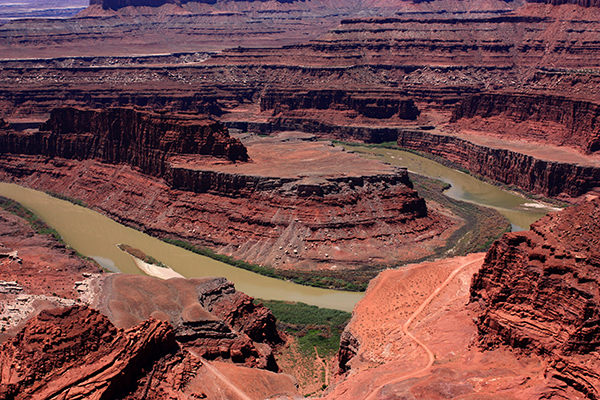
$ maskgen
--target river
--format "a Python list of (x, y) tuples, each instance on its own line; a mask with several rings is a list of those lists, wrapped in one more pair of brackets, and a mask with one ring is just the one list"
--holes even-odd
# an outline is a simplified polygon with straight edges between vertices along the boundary
[(354, 146), (343, 146), (349, 151), (353, 151), (366, 157), (377, 159), (392, 165), (407, 167), (409, 171), (440, 180), (451, 185), (450, 189), (446, 190), (444, 194), (454, 199), (466, 201), (495, 209), (507, 218), (511, 224), (513, 231), (528, 230), (530, 224), (544, 216), (550, 211), (559, 210), (550, 206), (534, 200), (528, 199), (477, 179), (469, 174), (446, 167), (436, 162), (407, 151), (352, 145)]
[[(139, 249), (168, 265), (185, 277), (222, 276), (235, 283), (236, 288), (253, 297), (302, 302), (323, 307), (350, 311), (363, 294), (322, 289), (304, 286), (266, 277), (228, 265), (163, 242), (133, 229), (123, 226), (96, 212), (52, 197), (44, 193), (5, 183), (0, 183), (0, 195), (16, 200), (41, 217), (61, 235), (66, 243), (83, 254), (93, 258), (108, 270), (141, 274), (130, 256), (117, 248), (117, 244), (124, 243)], [(549, 211), (544, 206), (480, 181), (467, 174), (447, 168), (428, 159), (404, 151), (353, 146), (347, 149), (397, 165), (406, 166), (411, 171), (439, 179), (453, 185), (445, 194), (452, 197), (495, 208), (507, 217), (516, 231), (525, 228)]]
[(6, 183), (0, 183), (0, 195), (18, 201), (43, 219), (58, 232), (66, 243), (81, 253), (94, 259), (107, 269), (127, 273), (141, 274), (130, 256), (117, 248), (116, 244), (123, 243), (139, 249), (171, 267), (185, 277), (222, 276), (235, 283), (236, 288), (251, 296), (260, 298), (302, 302), (323, 307), (351, 311), (355, 304), (362, 297), (363, 293), (337, 291), (304, 286), (260, 275), (228, 265), (169, 244), (138, 231), (124, 226), (92, 210), (51, 197), (45, 193)]

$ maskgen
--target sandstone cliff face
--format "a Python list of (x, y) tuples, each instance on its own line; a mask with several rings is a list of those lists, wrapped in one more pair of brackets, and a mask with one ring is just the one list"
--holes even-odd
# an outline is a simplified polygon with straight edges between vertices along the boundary
[[(179, 5), (193, 2), (211, 4), (215, 4), (218, 0), (90, 0), (90, 5), (101, 5), (105, 9), (114, 9), (114, 10), (130, 6), (137, 7), (143, 6), (150, 7), (159, 7), (166, 4), (174, 4)], [(294, 0), (276, 0), (282, 3), (292, 2)], [(260, 0), (265, 1), (267, 0)]]
[(570, 4), (574, 4), (583, 7), (600, 7), (600, 1), (596, 0), (527, 0), (527, 2), (532, 3), (537, 3), (557, 5)]
[(419, 116), (419, 111), (413, 100), (392, 95), (388, 97), (385, 93), (354, 92), (350, 93), (343, 90), (270, 90), (261, 97), (260, 104), (261, 111), (272, 110), (274, 114), (296, 110), (309, 109), (340, 111), (350, 110), (369, 118), (388, 119), (394, 116), (406, 120), (414, 120)]
[(6, 137), (2, 144), (3, 152), (31, 154), (39, 154), (70, 159), (97, 159), (103, 162), (116, 164), (126, 163), (139, 168), (145, 173), (159, 176), (165, 173), (167, 158), (172, 154), (207, 155), (224, 158), (230, 161), (244, 161), (248, 159), (246, 150), (238, 140), (230, 138), (225, 128), (218, 123), (192, 115), (176, 114), (165, 115), (137, 110), (133, 108), (113, 108), (102, 111), (76, 108), (62, 108), (53, 110), (49, 120), (41, 127), (41, 131), (30, 135), (25, 139), (22, 133), (12, 137)]
[[(289, 182), (277, 177), (256, 178), (208, 171), (207, 176), (223, 177), (223, 184), (209, 186), (211, 190), (196, 193), (188, 190), (174, 190), (164, 181), (140, 174), (127, 166), (102, 164), (92, 161), (76, 162), (60, 159), (5, 155), (0, 161), (1, 179), (40, 189), (63, 193), (81, 199), (118, 221), (159, 237), (178, 238), (200, 246), (208, 246), (240, 259), (284, 269), (301, 266), (310, 269), (334, 265), (346, 268), (355, 268), (367, 264), (387, 264), (399, 260), (420, 258), (442, 244), (454, 224), (446, 217), (428, 212), (425, 203), (410, 186), (406, 172), (399, 171), (397, 176), (384, 174), (357, 178), (344, 177), (337, 181), (333, 179), (295, 179)], [(203, 175), (201, 171), (189, 170), (188, 176)], [(257, 182), (256, 186), (242, 186), (246, 181)]]
[(208, 360), (226, 360), (248, 367), (254, 367), (278, 372), (278, 367), (273, 355), (272, 347), (283, 342), (276, 328), (276, 321), (270, 310), (260, 305), (255, 305), (252, 298), (236, 290), (232, 283), (223, 278), (170, 279), (166, 281), (145, 276), (114, 274), (105, 277), (100, 285), (102, 289), (96, 298), (94, 305), (112, 321), (118, 328), (129, 329), (152, 317), (168, 322), (172, 325), (175, 339), (181, 346)]
[[(486, 129), (496, 135), (511, 140), (520, 139), (526, 137), (528, 141), (575, 148), (587, 154), (595, 153), (600, 150), (600, 105), (592, 102), (575, 100), (560, 96), (544, 95), (532, 95), (513, 93), (487, 93), (470, 96), (454, 109), (451, 121), (474, 130)], [(535, 130), (536, 125), (546, 124), (550, 122), (558, 126)]]
[[(596, 8), (571, 11), (558, 9), (548, 12), (543, 9), (530, 11), (537, 6), (531, 5), (529, 9), (508, 14), (491, 10), (487, 13), (459, 15), (451, 13), (438, 15), (413, 13), (387, 18), (354, 18), (342, 20), (340, 25), (319, 38), (308, 43), (286, 47), (285, 51), (270, 49), (230, 49), (208, 60), (208, 64), (228, 63), (238, 65), (254, 63), (291, 64), (313, 67), (313, 73), (327, 74), (315, 67), (324, 66), (346, 68), (367, 65), (380, 70), (378, 79), (385, 79), (388, 72), (400, 67), (408, 75), (418, 67), (429, 66), (433, 71), (446, 69), (444, 77), (435, 82), (435, 86), (456, 86), (467, 82), (468, 69), (474, 67), (484, 68), (495, 76), (501, 76), (503, 70), (513, 70), (516, 65), (522, 67), (574, 68), (597, 68), (600, 64), (597, 54), (599, 43), (595, 33), (598, 25)], [(480, 71), (475, 79), (478, 87), (485, 80)], [(412, 80), (401, 78), (394, 82), (401, 87)], [(520, 82), (524, 77), (515, 72), (513, 79)], [(506, 81), (499, 84), (497, 79), (495, 85), (510, 86)], [(426, 79), (425, 74), (420, 74), (421, 82)], [(577, 29), (565, 29), (563, 24)]]
[(188, 2), (188, 0), (90, 0), (90, 5), (101, 5), (105, 9), (117, 9), (129, 6), (133, 6), (135, 7), (139, 6), (158, 7), (167, 4), (183, 4)]
[(471, 288), (471, 302), (479, 304), (479, 337), (484, 346), (503, 344), (522, 352), (540, 354), (549, 361), (547, 375), (560, 380), (582, 392), (589, 398), (598, 398), (600, 356), (598, 357), (600, 308), (600, 283), (597, 272), (600, 265), (599, 241), (600, 233), (600, 199), (591, 196), (585, 203), (548, 216), (532, 225), (531, 231), (506, 234), (492, 246), (481, 269), (474, 277)]
[(509, 185), (515, 185), (529, 192), (544, 195), (550, 197), (556, 197), (562, 194), (573, 197), (577, 197), (595, 188), (600, 186), (600, 168), (589, 166), (541, 160), (528, 155), (505, 149), (499, 149), (479, 145), (455, 136), (437, 134), (424, 131), (414, 131), (400, 130), (398, 134), (398, 145), (405, 148), (423, 151), (439, 156), (463, 166), (473, 173), (479, 174)]
[[(429, 214), (424, 201), (413, 188), (406, 171), (365, 160), (324, 143), (265, 138), (250, 146), (253, 163), (232, 163), (227, 159), (217, 159), (202, 154), (228, 155), (234, 159), (247, 155), (245, 146), (208, 122), (203, 122), (198, 129), (195, 121), (138, 112), (132, 109), (111, 109), (105, 112), (85, 110), (61, 109), (42, 127), (53, 131), (0, 133), (2, 178), (40, 189), (50, 190), (81, 199), (119, 221), (159, 237), (183, 239), (196, 245), (209, 246), (237, 258), (282, 269), (298, 267), (313, 269), (319, 264), (354, 268), (366, 264), (386, 264), (423, 257), (444, 243), (455, 223), (445, 216)], [(17, 160), (24, 157), (30, 159), (26, 164)]]
[(118, 330), (101, 314), (88, 308), (75, 306), (71, 308), (46, 310), (28, 322), (25, 328), (13, 339), (3, 344), (0, 350), (0, 397), (15, 399), (48, 398), (59, 396), (99, 399), (119, 398), (135, 387), (136, 381), (146, 371), (151, 371), (157, 360), (177, 350), (172, 328), (168, 323), (151, 320), (125, 331)]

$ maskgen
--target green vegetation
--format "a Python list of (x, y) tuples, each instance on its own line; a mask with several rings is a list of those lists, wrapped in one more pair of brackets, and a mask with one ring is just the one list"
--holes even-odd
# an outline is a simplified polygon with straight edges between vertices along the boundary
[[(424, 198), (429, 203), (434, 202), (439, 204), (465, 220), (465, 224), (451, 235), (445, 246), (437, 249), (434, 256), (411, 262), (418, 262), (439, 257), (443, 255), (459, 256), (474, 252), (486, 251), (496, 239), (506, 232), (510, 231), (511, 226), (507, 219), (495, 210), (463, 201), (453, 199), (444, 195), (443, 191), (449, 188), (449, 184), (417, 174), (410, 173), (409, 176), (420, 196)], [(463, 167), (440, 157), (418, 151), (398, 147), (396, 142), (387, 142), (379, 144), (362, 144), (339, 142), (337, 143), (347, 146), (357, 146), (371, 148), (382, 148), (406, 151), (431, 160), (450, 168), (472, 175), (476, 178), (498, 186), (498, 183), (473, 174)]]
[(46, 191), (44, 192), (52, 197), (67, 201), (73, 204), (78, 205), (82, 207), (87, 207), (87, 204), (81, 200), (62, 194), (50, 191)]
[(64, 242), (58, 232), (49, 226), (38, 216), (17, 202), (13, 200), (0, 196), (0, 207), (9, 212), (27, 221), (32, 228), (36, 233), (44, 235), (47, 234), (52, 235), (58, 242), (64, 243)]
[(351, 317), (350, 313), (338, 310), (317, 307), (303, 303), (299, 303), (270, 300), (255, 300), (255, 302), (262, 302), (264, 306), (270, 309), (278, 322), (278, 328), (297, 338), (300, 351), (306, 355), (313, 356), (315, 347), (320, 357), (328, 357), (333, 355), (339, 350), (339, 346), (341, 333)]
[[(16, 201), (0, 196), (0, 207), (9, 212), (25, 220), (37, 234), (47, 235), (51, 235), (54, 239), (68, 247), (63, 240), (59, 233), (48, 225), (37, 215)], [(76, 255), (81, 258), (96, 265), (98, 267), (104, 270), (95, 260), (82, 254), (75, 250)]]
[(436, 258), (451, 251), (453, 256), (464, 255), (475, 252), (487, 251), (493, 242), (504, 233), (510, 231), (511, 226), (507, 219), (495, 210), (463, 201), (453, 199), (443, 194), (449, 185), (443, 182), (416, 174), (410, 173), (410, 178), (420, 195), (429, 202), (434, 201), (440, 204), (465, 220), (465, 224), (451, 235), (446, 245), (436, 250), (436, 255), (429, 258)]
[(236, 259), (227, 255), (219, 254), (208, 248), (204, 247), (198, 247), (190, 243), (178, 239), (164, 238), (165, 242), (230, 265), (266, 276), (292, 282), (303, 285), (316, 287), (350, 291), (365, 291), (368, 283), (375, 275), (372, 270), (364, 269), (353, 271), (303, 271), (277, 270), (267, 266), (263, 266)]
[(142, 251), (140, 249), (134, 248), (128, 245), (124, 244), (118, 244), (117, 247), (121, 250), (145, 262), (149, 264), (155, 265), (159, 267), (166, 268), (170, 268), (160, 261), (151, 256), (146, 254)]

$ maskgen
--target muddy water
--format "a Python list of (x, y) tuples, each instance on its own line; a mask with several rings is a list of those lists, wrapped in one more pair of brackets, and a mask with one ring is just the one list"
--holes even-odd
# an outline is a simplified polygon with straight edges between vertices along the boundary
[(165, 243), (140, 232), (119, 224), (96, 212), (52, 197), (44, 193), (10, 184), (0, 183), (0, 195), (17, 201), (33, 211), (60, 233), (66, 243), (83, 254), (93, 258), (106, 268), (126, 273), (143, 274), (136, 266), (130, 256), (118, 249), (115, 244), (125, 243), (141, 250), (168, 265), (181, 274), (187, 277), (214, 276), (223, 276), (235, 283), (236, 288), (251, 296), (267, 299), (298, 301), (322, 307), (351, 311), (357, 301), (362, 298), (363, 294), (313, 288), (266, 277), (230, 266)]
[[(117, 248), (116, 244), (125, 243), (141, 250), (170, 266), (176, 271), (187, 277), (210, 276), (223, 276), (234, 282), (238, 289), (252, 296), (268, 299), (299, 301), (323, 307), (351, 311), (355, 303), (361, 298), (363, 294), (312, 288), (261, 276), (181, 249), (119, 224), (95, 212), (49, 196), (44, 193), (0, 182), (0, 195), (14, 199), (32, 210), (60, 233), (65, 242), (83, 254), (92, 257), (107, 269), (129, 273), (141, 274), (131, 257)], [(413, 172), (439, 179), (453, 186), (445, 193), (453, 198), (472, 202), (494, 208), (507, 217), (515, 230), (528, 229), (529, 225), (546, 214), (550, 210), (543, 205), (508, 192), (480, 181), (467, 174), (447, 168), (430, 160), (403, 151), (352, 146), (346, 149), (396, 165), (405, 166)]]
[(513, 231), (529, 229), (529, 225), (544, 216), (551, 210), (557, 210), (537, 202), (517, 195), (481, 181), (465, 173), (451, 169), (433, 161), (405, 151), (379, 148), (371, 148), (359, 146), (344, 146), (349, 151), (353, 151), (366, 157), (373, 158), (395, 165), (407, 167), (409, 171), (422, 175), (438, 179), (451, 185), (451, 188), (445, 191), (446, 195), (452, 198), (466, 201), (496, 209), (510, 221)]

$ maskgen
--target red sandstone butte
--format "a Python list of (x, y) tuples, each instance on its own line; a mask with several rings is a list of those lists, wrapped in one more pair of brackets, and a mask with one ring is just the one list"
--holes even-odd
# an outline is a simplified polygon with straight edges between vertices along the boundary
[[(39, 189), (49, 190), (81, 199), (114, 219), (159, 237), (177, 238), (202, 246), (208, 246), (233, 257), (282, 269), (357, 268), (366, 265), (388, 265), (431, 255), (462, 222), (427, 208), (425, 202), (413, 188), (406, 170), (393, 167), (346, 152), (326, 142), (317, 142), (301, 134), (293, 133), (271, 138), (246, 137), (246, 147), (236, 139), (230, 138), (220, 124), (201, 119), (188, 130), (188, 118), (125, 109), (91, 110), (68, 108), (56, 110), (40, 132), (22, 131), (5, 131), (1, 133), (0, 179)], [(242, 162), (242, 154), (253, 161)], [(86, 128), (88, 120), (94, 129)]]

